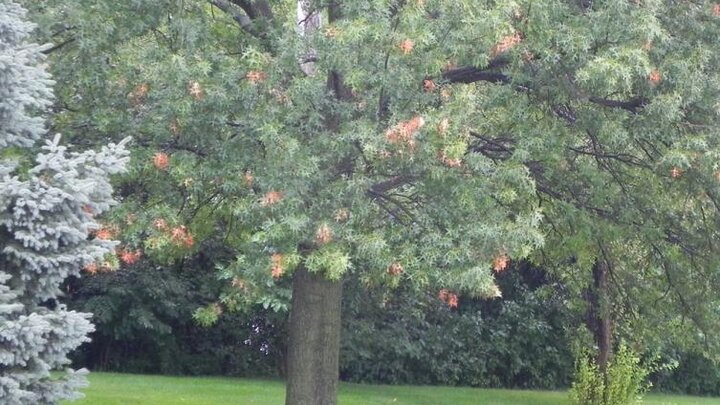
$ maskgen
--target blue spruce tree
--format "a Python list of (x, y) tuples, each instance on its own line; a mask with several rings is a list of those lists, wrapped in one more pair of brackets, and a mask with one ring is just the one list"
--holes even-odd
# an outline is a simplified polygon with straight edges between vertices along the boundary
[(44, 46), (25, 43), (34, 26), (24, 20), (25, 10), (15, 3), (4, 0), (0, 0), (0, 403), (5, 405), (24, 404), (55, 404), (61, 400), (80, 397), (77, 389), (86, 385), (85, 370), (70, 370), (67, 354), (88, 339), (87, 334), (93, 330), (89, 314), (68, 311), (57, 299), (61, 296), (60, 285), (68, 276), (77, 275), (82, 267), (100, 260), (114, 250), (115, 242), (88, 237), (99, 226), (93, 217), (108, 209), (113, 203), (111, 186), (107, 177), (123, 170), (128, 157), (123, 142), (106, 146), (100, 151), (71, 152), (59, 143), (60, 136), (45, 140), (41, 151), (33, 149), (46, 133), (44, 119), (38, 115), (50, 106), (52, 99), (52, 80), (42, 64)]

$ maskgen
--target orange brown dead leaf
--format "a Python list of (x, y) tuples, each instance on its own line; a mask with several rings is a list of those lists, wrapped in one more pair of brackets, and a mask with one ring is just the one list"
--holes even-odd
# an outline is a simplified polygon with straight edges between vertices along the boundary
[(506, 254), (502, 254), (494, 258), (493, 263), (493, 270), (497, 273), (499, 273), (507, 269), (507, 268), (509, 264), (509, 258)]
[(323, 224), (317, 228), (315, 235), (315, 240), (318, 245), (323, 245), (329, 243), (332, 239), (333, 234), (331, 228), (327, 224)]
[(396, 262), (393, 262), (387, 269), (387, 273), (391, 275), (392, 276), (397, 276), (403, 273), (404, 272), (404, 268), (403, 267), (400, 263)]
[(283, 196), (281, 192), (277, 191), (268, 191), (263, 197), (261, 201), (261, 205), (266, 206), (270, 206), (276, 204), (282, 200)]
[(522, 42), (522, 35), (517, 32), (512, 35), (504, 36), (491, 50), (491, 56), (495, 57), (505, 52)]
[(169, 156), (165, 153), (162, 152), (158, 152), (153, 155), (153, 163), (154, 167), (160, 170), (164, 170), (168, 168), (169, 166)]
[(414, 43), (413, 41), (409, 39), (404, 39), (399, 45), (399, 47), (403, 54), (407, 54), (411, 53), (414, 47)]

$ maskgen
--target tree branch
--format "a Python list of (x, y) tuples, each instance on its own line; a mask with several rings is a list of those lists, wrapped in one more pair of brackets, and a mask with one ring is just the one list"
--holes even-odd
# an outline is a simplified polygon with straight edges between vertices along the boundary
[(628, 165), (650, 169), (652, 168), (640, 159), (630, 154), (624, 153), (607, 153), (596, 149), (590, 150), (586, 148), (576, 147), (569, 146), (568, 149), (578, 154), (588, 155), (600, 159), (607, 159), (616, 160)]
[(253, 19), (257, 18), (257, 14), (255, 10), (252, 5), (252, 2), (247, 0), (230, 0), (232, 3), (243, 9), (248, 16), (252, 19)]
[(636, 113), (647, 105), (648, 100), (638, 97), (632, 99), (627, 101), (615, 100), (594, 96), (590, 96), (587, 100), (591, 102), (600, 105), (613, 108), (619, 108), (627, 110), (633, 113)]
[(373, 185), (369, 188), (368, 193), (372, 195), (379, 193), (383, 193), (403, 185), (408, 184), (417, 179), (417, 176), (411, 175), (397, 175), (389, 179)]
[(67, 45), (75, 41), (77, 39), (73, 38), (70, 38), (60, 43), (42, 51), (43, 54), (47, 55), (62, 48)]
[(252, 22), (251, 18), (247, 15), (233, 12), (231, 4), (226, 0), (210, 0), (211, 4), (232, 17), (234, 21), (235, 21), (240, 25), (242, 29), (254, 35), (255, 35), (252, 29)]
[(243, 9), (248, 16), (253, 20), (262, 17), (272, 21), (273, 15), (271, 7), (266, 0), (258, 0), (254, 1), (248, 0), (229, 0), (234, 4)]
[(567, 197), (561, 193), (542, 183), (543, 179), (534, 177), (536, 184), (536, 188), (537, 192), (547, 195), (554, 199), (571, 205), (578, 209), (590, 212), (593, 214), (605, 219), (614, 219), (615, 217), (611, 212), (605, 209), (593, 206), (590, 205), (579, 200), (576, 196), (572, 196), (572, 198)]
[[(508, 84), (512, 82), (512, 78), (496, 69), (506, 66), (508, 62), (501, 59), (493, 59), (486, 69), (480, 69), (476, 67), (470, 66), (461, 67), (447, 70), (442, 73), (442, 78), (451, 83), (463, 83), (467, 84), (482, 81), (493, 83)], [(620, 100), (616, 100), (595, 96), (589, 96), (587, 100), (592, 103), (607, 107), (624, 109), (632, 113), (636, 113), (647, 105), (648, 100), (638, 97), (626, 101)], [(517, 88), (518, 90), (527, 91), (530, 87), (522, 85)], [(566, 117), (562, 117), (567, 120), (574, 122), (574, 116), (571, 121)]]
[(468, 84), (480, 81), (485, 81), (493, 83), (501, 83), (506, 84), (511, 81), (510, 77), (500, 72), (493, 72), (491, 71), (478, 69), (474, 67), (464, 67), (448, 70), (442, 73), (442, 78), (451, 83), (464, 83)]
[(503, 137), (493, 137), (485, 136), (476, 132), (470, 131), (470, 136), (471, 136), (479, 140), (479, 142), (470, 145), (469, 152), (479, 153), (493, 160), (507, 160), (514, 152), (515, 141), (511, 136)]

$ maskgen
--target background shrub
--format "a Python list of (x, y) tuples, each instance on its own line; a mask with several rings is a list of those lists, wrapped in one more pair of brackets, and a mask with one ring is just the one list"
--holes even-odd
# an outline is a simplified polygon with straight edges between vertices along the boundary
[(544, 273), (527, 265), (522, 265), (514, 271), (508, 271), (498, 277), (504, 298), (491, 301), (461, 297), (459, 308), (451, 309), (432, 293), (421, 294), (400, 288), (390, 292), (380, 289), (346, 291), (344, 314), (344, 337), (341, 355), (341, 378), (349, 381), (398, 384), (433, 384), (553, 389), (569, 385), (572, 362), (568, 335), (563, 328), (569, 317), (561, 290), (548, 282)]

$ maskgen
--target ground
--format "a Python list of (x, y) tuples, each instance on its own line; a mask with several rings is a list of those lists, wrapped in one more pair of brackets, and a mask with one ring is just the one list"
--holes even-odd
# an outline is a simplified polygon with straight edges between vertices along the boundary
[[(91, 386), (85, 390), (86, 398), (71, 404), (76, 405), (174, 405), (182, 404), (205, 405), (275, 405), (284, 403), (284, 382), (277, 380), (260, 380), (214, 377), (176, 377), (105, 373), (90, 373)], [(344, 383), (340, 385), (339, 401), (340, 405), (501, 405), (569, 405), (567, 394), (563, 392), (505, 390), (492, 390), (469, 388), (361, 385)], [(643, 401), (643, 405), (720, 405), (720, 398), (704, 398), (680, 396), (650, 395)]]

